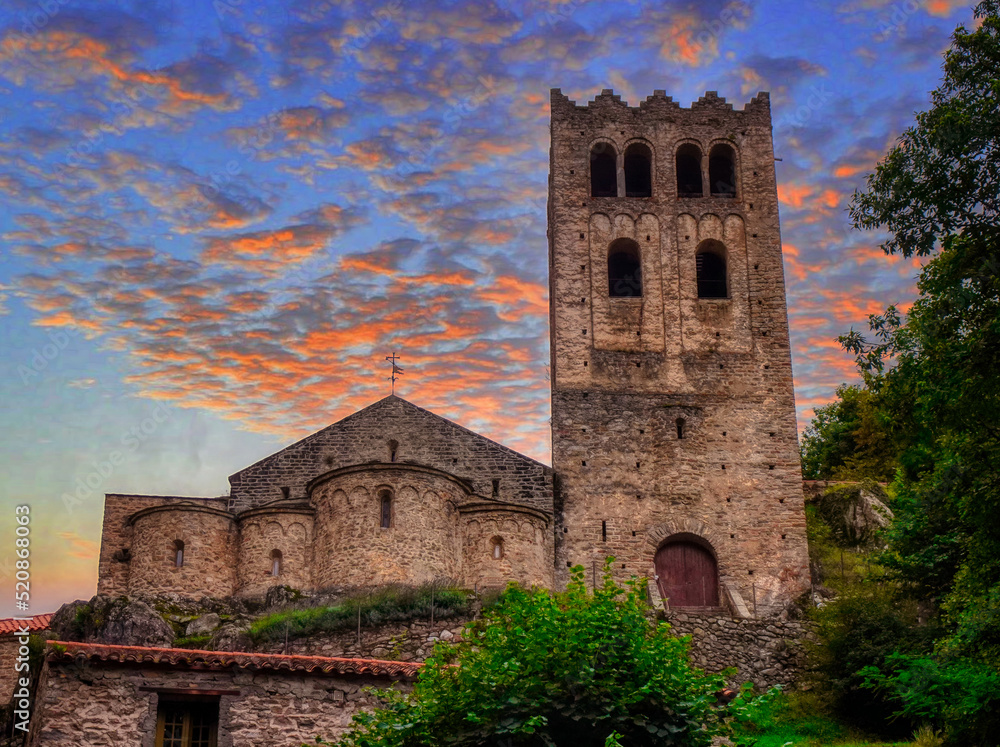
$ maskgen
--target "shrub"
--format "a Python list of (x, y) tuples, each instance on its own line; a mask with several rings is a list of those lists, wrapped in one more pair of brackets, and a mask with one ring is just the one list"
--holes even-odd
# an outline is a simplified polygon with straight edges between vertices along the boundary
[(969, 747), (994, 747), (1000, 743), (1000, 671), (995, 667), (966, 660), (892, 654), (881, 668), (869, 667), (860, 672), (865, 678), (864, 687), (885, 695), (897, 708), (894, 716), (928, 723), (945, 731), (945, 744)]
[(821, 645), (813, 650), (815, 664), (823, 679), (823, 685), (831, 694), (836, 712), (849, 721), (863, 728), (884, 732), (888, 728), (891, 733), (901, 736), (910, 733), (916, 724), (907, 718), (897, 719), (895, 723), (889, 723), (896, 708), (885, 693), (865, 687), (866, 677), (860, 672), (867, 667), (882, 668), (890, 657), (899, 651), (924, 652), (931, 650), (937, 626), (919, 624), (917, 603), (903, 594), (893, 585), (868, 581), (854, 586), (825, 607), (816, 611)]
[(623, 588), (615, 584), (606, 565), (603, 585), (591, 595), (585, 588), (583, 566), (576, 566), (566, 592), (511, 587), (481, 620), (468, 624), (461, 641), (454, 645), (437, 644), (411, 694), (382, 690), (383, 705), (373, 713), (357, 713), (351, 731), (334, 744), (344, 747), (405, 747), (420, 745), (536, 745), (584, 747), (663, 745), (706, 747), (752, 699), (745, 691), (731, 705), (719, 705), (716, 695), (724, 683), (722, 675), (706, 675), (688, 662), (688, 640), (672, 636), (666, 623), (650, 623), (643, 584), (635, 580)]

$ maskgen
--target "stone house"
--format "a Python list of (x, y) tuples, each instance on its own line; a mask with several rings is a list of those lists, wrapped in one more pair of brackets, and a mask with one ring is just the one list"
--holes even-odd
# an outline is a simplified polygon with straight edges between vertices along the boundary
[[(632, 108), (608, 89), (583, 107), (552, 90), (548, 218), (551, 358), (552, 467), (545, 465), (392, 395), (230, 476), (228, 496), (203, 498), (108, 494), (105, 504), (98, 591), (104, 595), (260, 598), (276, 584), (309, 594), (326, 588), (449, 580), (468, 587), (519, 583), (549, 587), (565, 585), (570, 566), (598, 567), (613, 554), (616, 577), (648, 576), (651, 600), (671, 611), (723, 619), (715, 628), (756, 646), (747, 618), (778, 619), (810, 585), (768, 94), (759, 94), (739, 111), (710, 91), (686, 110), (660, 90)], [(296, 745), (317, 731), (338, 734), (353, 707), (367, 704), (356, 687), (375, 678), (406, 682), (417, 670), (393, 663), (329, 657), (162, 650), (66, 643), (52, 650), (42, 684), (33, 745), (109, 745), (108, 732), (145, 747)]]

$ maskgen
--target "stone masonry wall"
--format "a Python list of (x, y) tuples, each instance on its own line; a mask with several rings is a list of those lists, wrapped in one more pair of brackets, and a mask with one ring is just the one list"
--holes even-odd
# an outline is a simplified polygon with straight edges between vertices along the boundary
[(795, 683), (807, 669), (805, 643), (814, 634), (809, 623), (793, 621), (735, 619), (724, 615), (704, 615), (676, 612), (667, 616), (675, 635), (691, 635), (691, 660), (694, 665), (709, 672), (718, 672), (729, 667), (736, 667), (739, 673), (730, 679), (730, 684), (737, 685), (749, 681), (764, 689), (777, 685), (789, 686)]
[[(511, 579), (527, 586), (535, 585), (550, 588), (552, 583), (553, 548), (551, 522), (538, 516), (522, 512), (497, 510), (493, 509), (463, 514), (463, 572), (466, 586), (505, 586)], [(495, 558), (494, 546), (498, 540), (501, 544), (503, 557)]]
[(371, 686), (387, 687), (391, 680), (364, 676), (259, 672), (239, 670), (221, 672), (172, 670), (104, 664), (50, 662), (38, 697), (34, 721), (41, 725), (30, 744), (34, 747), (154, 747), (158, 694), (155, 689), (239, 690), (239, 695), (221, 695), (218, 747), (294, 747), (313, 742), (318, 734), (333, 739), (345, 731), (355, 711), (375, 705), (363, 688)]
[(470, 619), (465, 617), (449, 617), (443, 620), (437, 619), (433, 625), (427, 620), (381, 625), (377, 627), (362, 627), (360, 642), (356, 630), (347, 630), (335, 633), (318, 634), (305, 638), (282, 641), (271, 641), (260, 644), (255, 650), (262, 653), (357, 658), (372, 658), (404, 662), (422, 661), (429, 656), (434, 645), (439, 640), (452, 641), (460, 637), (464, 626)]
[[(262, 598), (270, 587), (279, 584), (306, 592), (313, 588), (312, 568), (313, 512), (311, 508), (294, 511), (282, 508), (262, 508), (245, 513), (239, 517), (239, 562), (237, 572), (237, 596), (248, 598)], [(281, 553), (280, 571), (277, 577), (273, 575), (273, 560), (272, 553), (276, 550)]]
[[(368, 469), (339, 474), (313, 489), (313, 502), (316, 507), (315, 582), (318, 588), (333, 586), (360, 586), (389, 583), (424, 583), (441, 578), (458, 579), (461, 574), (460, 534), (457, 505), (466, 495), (456, 482), (436, 472), (400, 465), (385, 465), (381, 470)], [(380, 522), (380, 493), (385, 489), (392, 494), (391, 526), (383, 529)]]
[(15, 636), (11, 635), (0, 636), (0, 706), (8, 704), (16, 688), (17, 681), (23, 674), (18, 673), (15, 669), (16, 660), (20, 644)]
[(227, 502), (227, 498), (195, 498), (114, 494), (107, 494), (105, 498), (101, 544), (98, 572), (98, 594), (110, 596), (120, 596), (128, 593), (129, 570), (132, 564), (118, 559), (122, 550), (132, 551), (134, 528), (129, 520), (131, 516), (140, 510), (156, 506), (176, 504), (184, 502), (225, 509)]
[[(190, 597), (212, 596), (221, 597), (232, 596), (235, 588), (237, 560), (237, 532), (233, 517), (224, 511), (199, 505), (177, 504), (140, 513), (133, 520), (134, 527), (128, 587), (128, 594), (177, 594)], [(177, 539), (184, 542), (184, 560), (181, 568), (175, 565), (174, 543)]]
[[(570, 566), (598, 564), (613, 553), (619, 577), (651, 574), (656, 548), (673, 533), (692, 532), (710, 544), (718, 559), (720, 576), (748, 600), (756, 588), (759, 608), (775, 614), (810, 585), (796, 426), (769, 104), (765, 93), (737, 111), (710, 92), (686, 110), (660, 92), (631, 108), (608, 90), (583, 107), (554, 90), (552, 97), (551, 154), (549, 195), (553, 466), (557, 479), (556, 512), (557, 572), (563, 581)], [(619, 155), (633, 142), (643, 142), (653, 153), (651, 198), (590, 196), (589, 157), (595, 143), (612, 144)], [(684, 198), (676, 192), (675, 153), (680, 145), (694, 143), (701, 149), (706, 178), (709, 150), (721, 142), (735, 150), (737, 196)], [(608, 296), (607, 261), (609, 243), (625, 237), (639, 244), (643, 283), (640, 297), (616, 298)], [(697, 292), (695, 254), (707, 239), (722, 242), (728, 263), (728, 299), (701, 299)]]
[[(552, 473), (550, 468), (398, 397), (390, 396), (231, 476), (231, 504), (235, 511), (282, 498), (282, 488), (287, 488), (290, 499), (307, 499), (306, 485), (313, 479), (332, 470), (357, 464), (392, 463), (391, 442), (398, 444), (394, 461), (430, 466), (455, 475), (471, 484), (474, 493), (482, 497), (526, 505), (548, 512), (552, 509)], [(498, 488), (494, 494), (494, 479)]]

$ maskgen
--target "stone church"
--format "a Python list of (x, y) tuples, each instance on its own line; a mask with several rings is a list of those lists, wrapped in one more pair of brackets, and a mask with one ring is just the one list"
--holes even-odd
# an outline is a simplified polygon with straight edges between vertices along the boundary
[[(227, 497), (197, 498), (110, 494), (106, 497), (98, 592), (110, 596), (176, 595), (259, 599), (278, 584), (309, 594), (328, 588), (449, 580), (469, 588), (507, 583), (562, 587), (572, 566), (599, 567), (612, 555), (617, 578), (648, 577), (651, 602), (666, 609), (712, 611), (729, 619), (776, 618), (810, 586), (803, 494), (798, 450), (769, 100), (762, 92), (739, 111), (711, 91), (686, 109), (659, 90), (633, 108), (608, 89), (583, 107), (552, 90), (548, 219), (551, 359), (552, 467), (543, 464), (396, 396), (387, 397), (232, 475)], [(147, 747), (246, 744), (296, 744), (322, 730), (334, 734), (346, 724), (317, 716), (330, 692), (356, 692), (322, 678), (405, 679), (416, 672), (388, 662), (260, 653), (190, 652), (70, 643), (50, 655), (50, 671), (62, 671), (72, 662), (104, 672), (127, 670), (105, 684), (128, 703), (117, 727)], [(52, 677), (36, 744), (106, 744), (74, 736), (65, 724), (86, 678)], [(163, 704), (200, 696), (212, 701), (211, 734), (199, 742), (189, 709), (183, 738), (170, 742)], [(282, 699), (281, 670), (309, 681), (295, 691), (311, 705), (306, 717)], [(282, 727), (282, 739), (246, 736), (278, 712), (303, 728)], [(112, 696), (91, 690), (88, 699)]]

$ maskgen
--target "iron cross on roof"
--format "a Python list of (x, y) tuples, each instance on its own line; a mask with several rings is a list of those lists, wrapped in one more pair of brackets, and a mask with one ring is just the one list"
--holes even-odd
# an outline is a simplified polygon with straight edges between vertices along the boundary
[(391, 393), (394, 394), (394, 388), (397, 377), (403, 375), (403, 369), (396, 364), (396, 361), (402, 359), (394, 353), (390, 356), (386, 356), (384, 360), (391, 362), (392, 366), (391, 376), (389, 378), (391, 382)]

